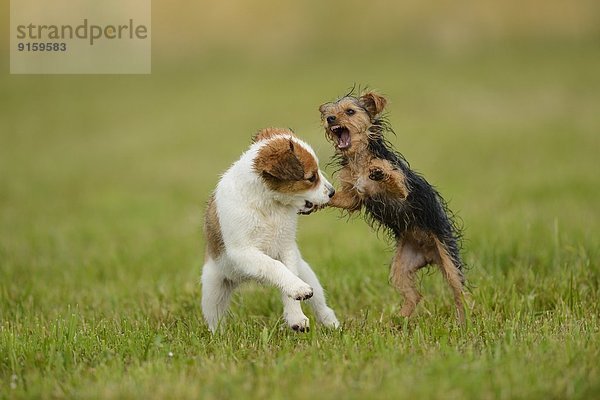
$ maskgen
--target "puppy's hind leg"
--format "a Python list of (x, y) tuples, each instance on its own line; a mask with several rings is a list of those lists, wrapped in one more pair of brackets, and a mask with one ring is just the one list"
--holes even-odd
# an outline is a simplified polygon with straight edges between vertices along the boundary
[(460, 324), (465, 324), (465, 313), (463, 301), (463, 281), (464, 279), (460, 270), (450, 256), (445, 246), (436, 238), (434, 240), (439, 259), (438, 264), (443, 273), (443, 274), (452, 290), (456, 307), (458, 320)]
[(417, 246), (407, 239), (400, 239), (397, 244), (396, 252), (391, 266), (390, 275), (390, 280), (393, 286), (398, 289), (404, 298), (404, 302), (400, 314), (404, 317), (410, 317), (421, 299), (421, 295), (416, 288), (415, 279), (415, 275), (418, 269), (426, 265), (427, 261), (424, 255)]
[(301, 259), (298, 267), (299, 277), (313, 288), (313, 297), (306, 301), (313, 307), (317, 321), (327, 327), (334, 328), (338, 328), (340, 324), (336, 317), (335, 313), (331, 308), (327, 306), (324, 291), (316, 275), (308, 263)]
[(219, 269), (214, 260), (208, 258), (202, 270), (202, 309), (205, 321), (206, 321), (211, 332), (215, 333), (218, 328), (224, 324), (224, 319), (226, 315), (232, 293), (236, 285), (225, 277)]

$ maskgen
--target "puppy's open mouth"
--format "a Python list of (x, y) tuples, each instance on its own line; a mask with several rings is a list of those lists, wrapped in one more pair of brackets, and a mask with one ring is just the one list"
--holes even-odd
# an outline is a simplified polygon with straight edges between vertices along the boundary
[(309, 214), (313, 211), (314, 211), (316, 207), (315, 204), (307, 200), (305, 200), (305, 204), (304, 205), (298, 212), (300, 214), (308, 215)]
[(345, 127), (340, 125), (336, 125), (329, 128), (329, 129), (333, 135), (337, 143), (336, 144), (339, 149), (343, 150), (348, 149), (351, 145), (351, 139), (349, 130)]

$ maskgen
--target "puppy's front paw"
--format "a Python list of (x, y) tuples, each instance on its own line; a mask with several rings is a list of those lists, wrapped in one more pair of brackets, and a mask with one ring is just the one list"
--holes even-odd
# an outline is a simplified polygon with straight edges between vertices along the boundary
[(306, 300), (312, 297), (313, 295), (313, 290), (308, 284), (304, 283), (303, 284), (296, 287), (292, 289), (288, 295), (292, 298), (299, 301)]
[(309, 319), (305, 316), (303, 315), (302, 317), (295, 320), (292, 320), (288, 321), (288, 324), (292, 330), (299, 332), (307, 332), (310, 330), (309, 323)]
[(380, 181), (384, 179), (385, 178), (385, 174), (383, 170), (380, 168), (376, 167), (369, 169), (369, 179), (373, 180), (374, 181)]

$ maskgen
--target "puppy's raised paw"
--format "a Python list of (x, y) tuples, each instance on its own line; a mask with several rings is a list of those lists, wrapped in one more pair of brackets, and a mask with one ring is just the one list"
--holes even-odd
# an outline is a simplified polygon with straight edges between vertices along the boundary
[(381, 168), (375, 167), (376, 168), (371, 168), (369, 171), (369, 179), (373, 180), (374, 181), (380, 181), (384, 179), (385, 178), (385, 174), (383, 170)]
[(294, 299), (299, 301), (306, 300), (312, 297), (313, 295), (313, 289), (308, 285), (306, 283), (295, 288), (291, 291), (290, 296)]

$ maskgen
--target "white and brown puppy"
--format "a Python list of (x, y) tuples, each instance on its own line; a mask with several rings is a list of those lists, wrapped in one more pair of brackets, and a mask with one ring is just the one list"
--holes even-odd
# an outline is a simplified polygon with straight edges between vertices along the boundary
[(288, 129), (268, 128), (257, 133), (249, 149), (223, 175), (208, 203), (205, 219), (206, 256), (202, 274), (202, 311), (212, 333), (221, 325), (226, 314), (232, 292), (241, 282), (252, 280), (276, 286), (281, 291), (284, 308), (284, 319), (291, 328), (298, 331), (306, 331), (309, 327), (309, 321), (302, 311), (300, 301), (307, 300), (313, 308), (318, 321), (329, 327), (338, 327), (339, 323), (332, 309), (327, 306), (323, 289), (311, 268), (302, 258), (296, 243), (297, 213), (309, 213), (314, 209), (327, 203), (334, 194), (333, 186), (325, 179), (318, 167), (317, 157), (310, 146), (299, 139)]

